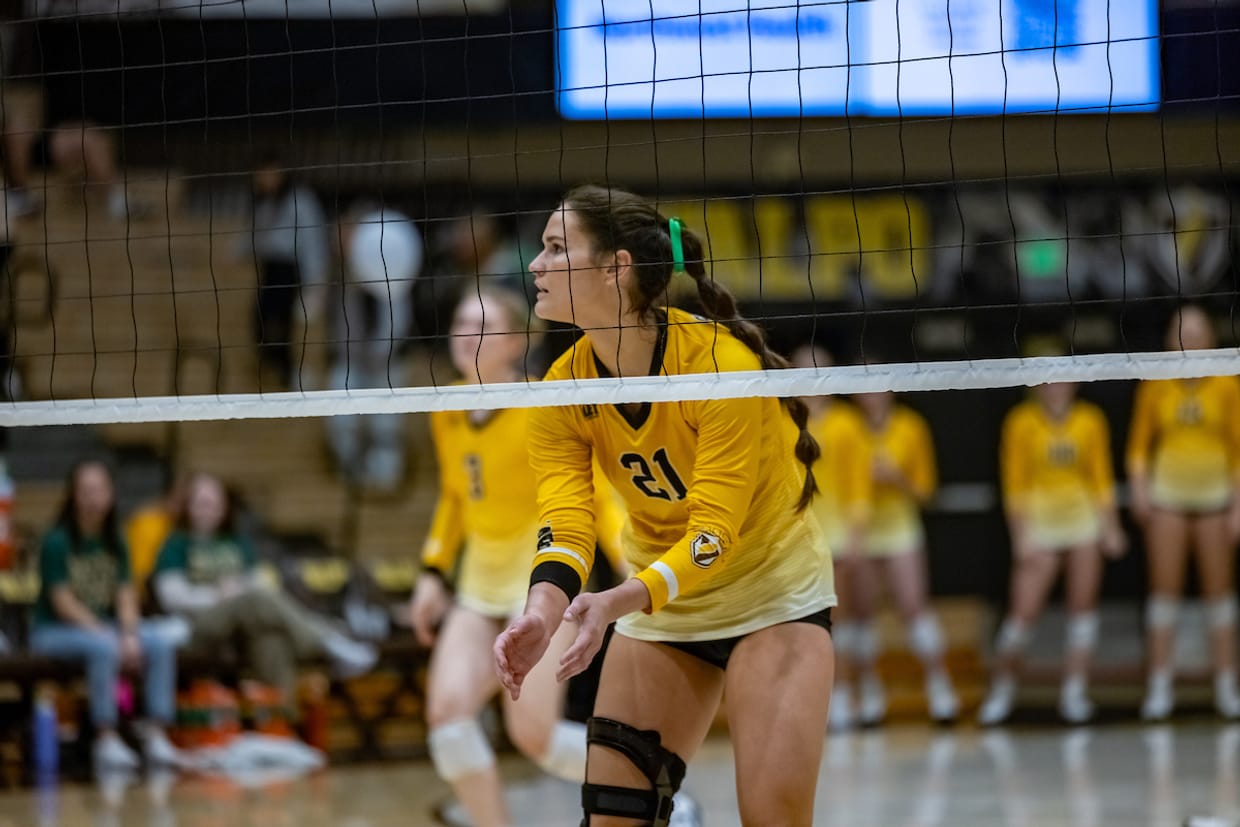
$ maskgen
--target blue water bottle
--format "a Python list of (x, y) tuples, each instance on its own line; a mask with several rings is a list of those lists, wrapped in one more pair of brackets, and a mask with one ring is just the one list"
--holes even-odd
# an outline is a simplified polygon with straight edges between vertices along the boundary
[(59, 764), (59, 745), (58, 720), (54, 697), (51, 692), (43, 691), (37, 695), (34, 706), (32, 729), (32, 755), (34, 775), (39, 779), (46, 779), (57, 775)]

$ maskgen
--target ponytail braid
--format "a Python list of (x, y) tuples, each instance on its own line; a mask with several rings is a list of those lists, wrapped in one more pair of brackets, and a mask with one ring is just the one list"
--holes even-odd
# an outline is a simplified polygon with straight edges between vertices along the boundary
[[(734, 336), (758, 355), (763, 370), (787, 369), (791, 364), (768, 345), (763, 329), (739, 315), (735, 299), (729, 290), (707, 275), (702, 259), (700, 242), (693, 233), (684, 234), (685, 245), (686, 271), (695, 281), (701, 306), (708, 318), (724, 324)], [(821, 455), (821, 447), (808, 429), (809, 408), (800, 397), (784, 397), (779, 400), (791, 417), (799, 432), (794, 453), (806, 468), (806, 475), (796, 511), (804, 511), (819, 490), (812, 468)]]

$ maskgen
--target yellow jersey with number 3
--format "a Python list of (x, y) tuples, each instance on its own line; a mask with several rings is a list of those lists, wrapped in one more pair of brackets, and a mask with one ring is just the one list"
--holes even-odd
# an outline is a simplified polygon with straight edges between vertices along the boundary
[[(530, 455), (538, 485), (541, 527), (532, 581), (550, 581), (574, 596), (585, 581), (593, 554), (592, 461), (625, 501), (629, 519), (624, 538), (624, 554), (651, 595), (652, 611), (621, 617), (617, 629), (626, 636), (648, 640), (699, 641), (738, 636), (835, 605), (830, 556), (824, 538), (809, 510), (796, 511), (806, 471), (795, 456), (797, 429), (776, 398), (749, 398), (647, 404), (627, 411), (611, 405), (581, 405), (538, 409), (531, 416)], [(660, 330), (651, 372), (672, 375), (760, 369), (758, 357), (723, 326), (671, 308)], [(547, 380), (597, 377), (605, 373), (585, 337), (551, 366)]]
[[(460, 557), (460, 568), (456, 581), (456, 599), (462, 606), (489, 616), (506, 617), (522, 609), (537, 535), (538, 519), (534, 475), (529, 463), (528, 440), (529, 409), (507, 409), (488, 413), (478, 420), (468, 411), (443, 411), (431, 413), (431, 431), (439, 465), (440, 491), (431, 527), (423, 548), (423, 564), (449, 576)], [(616, 566), (624, 514), (612, 491), (600, 485), (597, 506), (599, 540)]]
[(1129, 435), (1127, 462), (1129, 473), (1134, 476), (1149, 476), (1151, 501), (1156, 505), (1168, 508), (1201, 511), (1221, 510), (1227, 506), (1240, 474), (1240, 381), (1235, 377), (1208, 377), (1194, 380), (1147, 380), (1138, 384)]
[(911, 490), (890, 482), (874, 482), (873, 501), (863, 543), (867, 554), (878, 556), (894, 556), (915, 551), (925, 543), (921, 514), (921, 503), (933, 494), (938, 482), (932, 436), (925, 419), (915, 411), (901, 404), (895, 404), (880, 429), (867, 427), (867, 452), (872, 461), (881, 458), (899, 471)]

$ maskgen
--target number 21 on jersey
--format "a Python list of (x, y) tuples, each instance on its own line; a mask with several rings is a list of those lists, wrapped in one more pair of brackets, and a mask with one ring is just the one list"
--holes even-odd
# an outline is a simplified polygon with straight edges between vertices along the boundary
[(668, 501), (681, 501), (687, 496), (687, 488), (671, 463), (665, 449), (661, 448), (653, 453), (651, 459), (656, 467), (658, 474), (652, 472), (651, 464), (640, 454), (633, 452), (623, 454), (619, 459), (621, 465), (633, 473), (632, 482), (645, 496)]

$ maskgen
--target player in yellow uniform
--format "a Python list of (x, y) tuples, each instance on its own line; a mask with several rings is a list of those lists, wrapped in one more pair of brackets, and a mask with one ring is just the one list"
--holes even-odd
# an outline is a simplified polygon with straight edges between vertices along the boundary
[(1108, 425), (1102, 411), (1090, 403), (1076, 400), (1074, 383), (1048, 383), (1035, 388), (1032, 399), (1020, 403), (1007, 414), (1002, 430), (1000, 460), (1002, 490), (1013, 554), (1009, 608), (996, 639), (997, 668), (992, 686), (979, 711), (979, 722), (986, 726), (1001, 723), (1010, 714), (1015, 694), (1016, 673), (1032, 627), (1042, 611), (1046, 597), (1062, 565), (1065, 572), (1068, 619), (1066, 631), (1066, 659), (1059, 704), (1060, 715), (1069, 723), (1085, 723), (1094, 712), (1087, 693), (1087, 673), (1098, 636), (1097, 604), (1104, 556), (1121, 556), (1126, 546), (1116, 510)]
[[(440, 494), (422, 558), (426, 571), (416, 584), (411, 609), (414, 629), (423, 645), (434, 646), (428, 677), (427, 710), (430, 755), (439, 774), (450, 783), (474, 824), (484, 827), (510, 824), (494, 755), (478, 720), (478, 713), (499, 690), (491, 659), (491, 646), (501, 626), (523, 606), (538, 528), (534, 475), (530, 467), (527, 444), (529, 412), (526, 408), (494, 411), (448, 411), (431, 413), (431, 429), (440, 468)], [(523, 359), (529, 347), (526, 298), (509, 290), (485, 288), (469, 294), (457, 308), (451, 330), (451, 356), (465, 382), (500, 382), (524, 379)], [(563, 693), (556, 687), (554, 663), (549, 660), (529, 677), (539, 689), (505, 705), (504, 720), (510, 741), (548, 773), (579, 782), (585, 777), (586, 735), (583, 724), (561, 720)], [(600, 537), (605, 544), (618, 545), (618, 504), (599, 501)], [(550, 647), (562, 653), (573, 640), (574, 626), (567, 623)], [(445, 582), (457, 570), (455, 595), (450, 594)], [(611, 493), (600, 488), (600, 498)]]
[[(829, 396), (817, 396), (804, 399), (810, 413), (809, 430), (819, 444), (822, 455), (812, 468), (820, 490), (812, 506), (832, 553), (838, 605), (833, 615), (832, 635), (836, 656), (836, 680), (830, 704), (830, 728), (836, 731), (850, 729), (854, 723), (852, 687), (858, 626), (847, 614), (850, 602), (845, 587), (855, 579), (865, 530), (868, 523), (873, 489), (865, 423), (857, 408), (848, 400)], [(792, 361), (796, 367), (830, 367), (835, 361), (822, 346), (806, 345), (794, 351)]]
[[(817, 445), (805, 429), (808, 412), (798, 399), (747, 398), (618, 406), (584, 405), (539, 409), (531, 420), (531, 461), (539, 482), (541, 535), (525, 611), (496, 641), (495, 654), (502, 681), (514, 696), (525, 697), (530, 670), (547, 659), (548, 644), (565, 618), (578, 623), (578, 638), (556, 665), (562, 680), (586, 667), (612, 621), (617, 629), (606, 654), (590, 730), (591, 743), (583, 803), (589, 825), (666, 824), (672, 796), (713, 721), (726, 686), (741, 819), (744, 824), (810, 824), (833, 673), (828, 611), (835, 603), (829, 550), (808, 508), (816, 486), (808, 470), (818, 455)], [(700, 239), (638, 196), (619, 190), (582, 186), (568, 193), (543, 230), (543, 250), (530, 266), (539, 295), (534, 311), (543, 319), (575, 323), (586, 335), (551, 367), (546, 379), (705, 373), (787, 366), (766, 344), (760, 329), (737, 316), (733, 297), (706, 275)], [(595, 459), (628, 506), (625, 553), (637, 574), (620, 586), (595, 594), (580, 594), (593, 551), (591, 462)], [(682, 269), (695, 281), (706, 319), (660, 305), (674, 272)]]
[[(1165, 719), (1173, 711), (1173, 643), (1189, 547), (1193, 547), (1207, 610), (1215, 672), (1215, 705), (1221, 716), (1240, 718), (1240, 695), (1236, 686), (1235, 648), (1236, 644), (1235, 545), (1240, 536), (1240, 382), (1233, 376), (1198, 379), (1144, 381), (1138, 385), (1130, 429), (1127, 462), (1133, 513), (1144, 529), (1149, 565), (1149, 597), (1146, 607), (1149, 675), (1142, 715), (1147, 720)], [(1168, 349), (1204, 349), (1216, 346), (1210, 320), (1200, 308), (1187, 305), (1173, 317), (1168, 335)]]
[(931, 433), (925, 420), (909, 407), (897, 403), (893, 392), (863, 393), (855, 396), (866, 425), (866, 452), (871, 462), (872, 504), (861, 544), (863, 551), (848, 589), (857, 626), (854, 650), (859, 672), (859, 721), (866, 726), (880, 723), (886, 713), (885, 692), (876, 668), (880, 647), (873, 620), (882, 586), (885, 580), (907, 628), (910, 647), (924, 665), (929, 713), (934, 721), (949, 722), (959, 713), (959, 702), (943, 662), (944, 644), (940, 623), (929, 605), (924, 534), (920, 510), (934, 493), (937, 478)]

